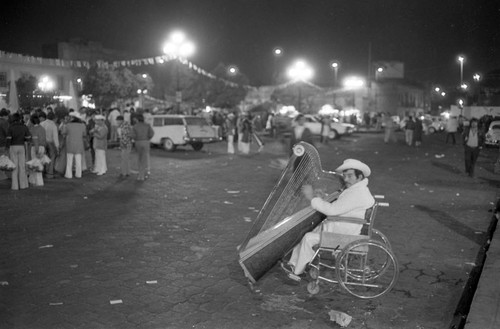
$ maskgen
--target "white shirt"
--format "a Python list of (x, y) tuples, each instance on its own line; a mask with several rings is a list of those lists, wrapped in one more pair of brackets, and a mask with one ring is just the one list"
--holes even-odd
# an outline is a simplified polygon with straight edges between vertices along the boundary
[[(361, 181), (344, 190), (339, 196), (337, 200), (331, 203), (319, 198), (313, 198), (311, 201), (311, 207), (327, 216), (333, 216), (350, 217), (364, 219), (365, 217), (366, 210), (374, 205), (375, 201), (368, 187), (368, 179), (366, 178)], [(327, 223), (326, 229), (331, 232), (341, 232), (347, 234), (359, 234), (362, 227), (362, 224), (335, 222)]]
[(54, 143), (55, 147), (59, 149), (59, 143), (58, 128), (56, 124), (51, 120), (47, 119), (47, 120), (41, 122), (40, 125), (45, 129), (46, 135), (46, 139), (47, 143)]

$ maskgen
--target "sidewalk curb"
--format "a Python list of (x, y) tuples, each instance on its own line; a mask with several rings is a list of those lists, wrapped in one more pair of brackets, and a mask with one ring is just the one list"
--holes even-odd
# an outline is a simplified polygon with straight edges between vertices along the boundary
[(472, 269), (454, 313), (453, 318), (448, 328), (451, 329), (463, 329), (465, 325), (471, 306), (483, 269), (487, 257), (487, 253), (497, 226), (498, 220), (497, 216), (493, 214), (486, 235), (485, 240), (478, 253), (475, 262), (476, 266)]

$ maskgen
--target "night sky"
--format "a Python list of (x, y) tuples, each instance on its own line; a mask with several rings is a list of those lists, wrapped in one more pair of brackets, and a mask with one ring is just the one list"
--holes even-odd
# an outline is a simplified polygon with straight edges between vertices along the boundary
[(458, 84), (460, 77), (460, 66), (456, 59), (459, 54), (465, 55), (464, 80), (471, 80), (472, 74), (478, 72), (483, 73), (500, 67), (500, 0), (249, 0), (113, 0), (88, 1), (82, 0), (50, 0), (40, 1), (17, 0), (3, 2), (1, 7), (0, 50), (40, 56), (42, 44), (63, 41), (76, 37), (101, 42), (105, 47), (125, 50), (136, 54), (138, 58), (160, 55), (163, 44), (172, 30), (180, 28), (196, 43), (197, 52), (189, 60), (208, 71), (220, 62), (237, 65), (242, 73), (247, 75), (253, 85), (270, 84), (275, 61), (272, 51), (275, 46), (282, 47), (285, 54), (278, 63), (283, 68), (298, 57), (307, 60), (315, 70), (316, 74), (312, 82), (325, 86), (334, 78), (328, 64), (333, 59), (340, 61), (339, 77), (354, 73), (367, 75), (369, 43), (373, 60), (396, 60), (405, 62), (407, 78), (442, 84)]

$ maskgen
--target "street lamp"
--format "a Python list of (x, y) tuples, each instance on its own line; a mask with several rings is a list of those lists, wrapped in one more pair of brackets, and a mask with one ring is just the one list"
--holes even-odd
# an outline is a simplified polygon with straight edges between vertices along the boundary
[(176, 64), (176, 94), (177, 110), (179, 114), (181, 111), (182, 94), (180, 89), (179, 72), (179, 61), (188, 57), (192, 55), (195, 51), (195, 47), (193, 43), (186, 38), (185, 34), (181, 31), (174, 31), (170, 36), (168, 41), (164, 44), (163, 51), (166, 54), (175, 57), (178, 61)]
[(457, 58), (460, 64), (460, 83), (462, 86), (463, 80), (463, 64), (465, 60), (465, 57), (461, 55), (459, 55), (458, 58)]
[(330, 65), (331, 67), (334, 71), (334, 87), (336, 87), (338, 78), (338, 73), (339, 63), (336, 61), (332, 61)]
[(38, 87), (41, 91), (46, 92), (53, 90), (55, 86), (53, 81), (47, 76), (42, 76), (38, 83)]
[(375, 80), (378, 80), (379, 76), (384, 70), (384, 68), (383, 67), (379, 67), (376, 69), (375, 76)]
[(353, 109), (355, 109), (356, 108), (355, 103), (355, 99), (356, 95), (355, 94), (356, 90), (361, 88), (366, 85), (365, 84), (365, 80), (359, 77), (353, 76), (349, 77), (347, 77), (343, 82), (344, 88), (349, 89), (347, 90), (352, 90), (353, 104)]
[[(288, 75), (294, 82), (301, 82), (309, 80), (313, 75), (313, 71), (305, 61), (301, 60), (297, 60), (288, 70)], [(300, 112), (301, 106), (301, 92), (300, 83), (298, 85), (298, 106), (297, 111)]]
[(276, 47), (273, 49), (274, 65), (272, 75), (273, 83), (276, 83), (277, 85), (279, 78), (279, 68), (278, 66), (280, 59), (283, 55), (283, 49), (280, 47)]
[(283, 49), (279, 47), (275, 47), (273, 50), (273, 52), (274, 56), (279, 57), (283, 55)]
[(228, 67), (227, 72), (230, 76), (236, 76), (238, 73), (238, 68), (236, 66), (232, 65)]

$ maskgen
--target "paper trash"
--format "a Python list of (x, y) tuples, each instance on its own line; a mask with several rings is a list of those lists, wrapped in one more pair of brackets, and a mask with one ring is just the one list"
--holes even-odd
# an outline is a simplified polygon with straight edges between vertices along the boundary
[(341, 326), (341, 327), (345, 327), (349, 325), (352, 319), (352, 317), (345, 313), (338, 311), (333, 310), (329, 311), (330, 320), (335, 322)]

